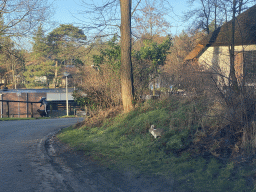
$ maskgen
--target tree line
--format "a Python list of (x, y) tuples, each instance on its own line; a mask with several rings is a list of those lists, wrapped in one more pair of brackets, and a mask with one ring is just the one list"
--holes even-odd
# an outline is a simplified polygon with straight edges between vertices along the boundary
[[(19, 83), (21, 87), (32, 88), (38, 86), (48, 87), (50, 83), (54, 84), (54, 88), (58, 87), (64, 69), (63, 66), (70, 65), (82, 65), (78, 51), (86, 42), (86, 37), (83, 31), (72, 25), (61, 25), (46, 35), (43, 30), (42, 25), (40, 25), (33, 35), (32, 51), (16, 49), (14, 44), (10, 37), (2, 36), (2, 40), (1, 59), (1, 79), (5, 81), (5, 85), (12, 84), (13, 89), (14, 84)], [(46, 76), (45, 80), (37, 79), (44, 76)]]

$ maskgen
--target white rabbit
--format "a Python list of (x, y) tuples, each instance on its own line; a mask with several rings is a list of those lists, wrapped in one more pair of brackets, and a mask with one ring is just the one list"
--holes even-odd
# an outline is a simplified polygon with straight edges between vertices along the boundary
[(149, 131), (155, 138), (160, 137), (163, 135), (164, 131), (163, 129), (155, 129), (155, 126), (153, 125), (152, 124), (149, 130)]

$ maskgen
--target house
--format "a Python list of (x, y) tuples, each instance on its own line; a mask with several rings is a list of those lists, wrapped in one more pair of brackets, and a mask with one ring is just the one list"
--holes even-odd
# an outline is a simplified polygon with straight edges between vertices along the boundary
[[(199, 66), (206, 70), (207, 70), (219, 75), (217, 76), (219, 84), (221, 77), (229, 77), (230, 67), (230, 56), (229, 51), (231, 43), (232, 22), (230, 21), (220, 27), (200, 41), (196, 46), (185, 58), (185, 62), (195, 62), (199, 64)], [(240, 84), (243, 78), (246, 84), (252, 86), (256, 85), (256, 21), (256, 4), (254, 6), (237, 16), (235, 24), (235, 64), (236, 76)], [(227, 83), (228, 78), (223, 78), (226, 80), (223, 82)]]
[(48, 81), (47, 76), (35, 76), (34, 79), (35, 82), (47, 83), (47, 79)]

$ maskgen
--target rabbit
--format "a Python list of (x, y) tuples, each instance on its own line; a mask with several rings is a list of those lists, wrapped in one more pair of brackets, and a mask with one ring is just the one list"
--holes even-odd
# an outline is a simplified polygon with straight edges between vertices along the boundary
[(149, 131), (155, 138), (160, 137), (163, 135), (164, 131), (163, 129), (155, 129), (155, 126), (153, 125), (152, 124), (149, 130)]

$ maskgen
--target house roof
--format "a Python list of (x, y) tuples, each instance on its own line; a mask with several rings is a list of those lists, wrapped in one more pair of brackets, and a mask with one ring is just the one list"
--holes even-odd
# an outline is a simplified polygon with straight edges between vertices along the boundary
[[(244, 12), (237, 16), (235, 26), (235, 45), (243, 45), (256, 44), (256, 5), (255, 5), (250, 8)], [(226, 46), (230, 45), (231, 41), (232, 33), (232, 21), (229, 21), (220, 27), (200, 41), (192, 51), (186, 56), (185, 61), (191, 60), (195, 58), (198, 58), (208, 47), (213, 46)]]

